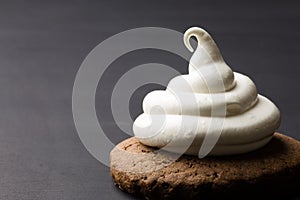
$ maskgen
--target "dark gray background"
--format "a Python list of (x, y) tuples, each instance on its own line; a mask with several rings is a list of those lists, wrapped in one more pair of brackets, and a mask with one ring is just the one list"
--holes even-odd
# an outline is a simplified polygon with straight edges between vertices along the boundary
[[(300, 85), (299, 75), (300, 71), (300, 2), (295, 0), (281, 1), (250, 1), (242, 3), (241, 1), (188, 1), (176, 2), (172, 0), (164, 1), (76, 1), (2, 0), (0, 4), (0, 156), (0, 199), (131, 199), (131, 197), (119, 191), (112, 183), (108, 169), (92, 157), (81, 143), (75, 129), (72, 116), (71, 103), (72, 87), (77, 70), (85, 57), (96, 45), (110, 36), (127, 29), (146, 26), (154, 26), (170, 28), (182, 32), (191, 26), (197, 25), (205, 28), (213, 35), (219, 46), (227, 63), (234, 69), (250, 76), (255, 83), (260, 93), (272, 99), (281, 110), (282, 116), (281, 132), (300, 139), (300, 97), (299, 93)], [(126, 55), (114, 62), (104, 78), (116, 81), (119, 76), (134, 65), (155, 61), (173, 66), (182, 72), (186, 72), (187, 63), (172, 55), (165, 52), (147, 50)], [(101, 82), (96, 98), (98, 114), (106, 131), (110, 132), (109, 136), (115, 143), (128, 136), (118, 131), (113, 122), (109, 110), (110, 82)], [(160, 87), (153, 85), (143, 87), (133, 96), (130, 107), (132, 115), (136, 116), (140, 111), (140, 100), (146, 92)]]

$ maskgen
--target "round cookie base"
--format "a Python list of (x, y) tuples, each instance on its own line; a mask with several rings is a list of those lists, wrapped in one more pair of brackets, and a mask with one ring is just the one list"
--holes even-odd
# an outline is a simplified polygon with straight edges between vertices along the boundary
[(208, 157), (200, 159), (198, 157), (185, 155), (180, 156), (155, 149), (141, 144), (136, 138), (132, 137), (119, 143), (111, 152), (110, 157), (110, 170), (113, 180), (120, 189), (132, 194), (143, 196), (147, 199), (196, 199), (206, 197), (214, 198), (219, 196), (232, 198), (236, 197), (241, 198), (249, 197), (249, 198), (265, 196), (269, 197), (282, 195), (286, 198), (288, 195), (292, 195), (296, 192), (300, 183), (300, 142), (285, 135), (279, 133), (275, 133), (273, 138), (267, 145), (262, 148), (252, 152), (243, 154), (230, 156)]

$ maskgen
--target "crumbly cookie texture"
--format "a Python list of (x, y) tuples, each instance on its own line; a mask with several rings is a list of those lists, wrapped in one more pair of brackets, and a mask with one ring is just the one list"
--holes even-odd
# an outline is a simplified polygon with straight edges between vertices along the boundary
[(110, 155), (111, 163), (110, 169), (113, 180), (121, 189), (129, 193), (143, 196), (147, 199), (194, 199), (206, 196), (211, 197), (218, 195), (233, 195), (237, 194), (250, 195), (270, 195), (291, 194), (300, 183), (300, 142), (287, 136), (275, 132), (273, 139), (267, 145), (260, 149), (249, 153), (231, 156), (213, 157), (208, 157), (201, 159), (197, 157), (184, 155), (172, 162), (174, 155), (163, 151), (158, 151), (154, 148), (148, 147), (142, 144), (134, 137), (132, 137), (120, 143), (112, 150)]

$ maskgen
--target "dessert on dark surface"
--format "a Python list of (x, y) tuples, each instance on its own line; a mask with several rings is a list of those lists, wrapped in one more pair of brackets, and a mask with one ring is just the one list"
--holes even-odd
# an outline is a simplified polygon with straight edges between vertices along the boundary
[[(203, 29), (194, 27), (187, 30), (184, 36), (184, 43), (189, 50), (194, 52), (189, 64), (189, 73), (175, 77), (169, 83), (166, 89), (153, 91), (146, 95), (143, 101), (143, 113), (137, 117), (133, 125), (133, 131), (135, 136), (120, 143), (111, 151), (111, 174), (115, 183), (123, 190), (129, 193), (136, 194), (152, 199), (194, 199), (206, 197), (227, 196), (232, 197), (242, 193), (244, 198), (254, 195), (262, 195), (279, 197), (276, 195), (290, 195), (300, 183), (300, 142), (282, 134), (276, 132), (280, 124), (280, 113), (278, 108), (268, 99), (258, 93), (255, 85), (251, 79), (245, 75), (233, 71), (225, 62), (216, 44), (208, 33)], [(194, 51), (189, 41), (192, 36), (197, 39), (198, 45)]]

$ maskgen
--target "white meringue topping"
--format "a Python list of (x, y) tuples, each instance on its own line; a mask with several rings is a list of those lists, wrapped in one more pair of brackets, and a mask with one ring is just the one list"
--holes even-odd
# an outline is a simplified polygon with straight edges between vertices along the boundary
[[(208, 155), (226, 155), (244, 153), (260, 148), (269, 142), (273, 134), (280, 124), (280, 114), (278, 109), (270, 100), (258, 94), (254, 83), (246, 76), (236, 72), (232, 72), (231, 68), (225, 63), (217, 46), (209, 34), (201, 28), (194, 27), (187, 30), (184, 35), (184, 42), (186, 46), (193, 54), (190, 60), (189, 67), (189, 74), (177, 76), (170, 81), (166, 90), (161, 90), (153, 91), (145, 96), (143, 103), (143, 113), (136, 119), (133, 125), (133, 130), (136, 138), (143, 144), (155, 147), (165, 147), (168, 151), (193, 155), (198, 155), (202, 144), (207, 134), (214, 134), (214, 131), (207, 131), (213, 126), (212, 119), (222, 119), (222, 124), (217, 126), (219, 134), (216, 141), (211, 143), (211, 150)], [(190, 44), (189, 39), (193, 36), (197, 39), (198, 45), (195, 51)]]

